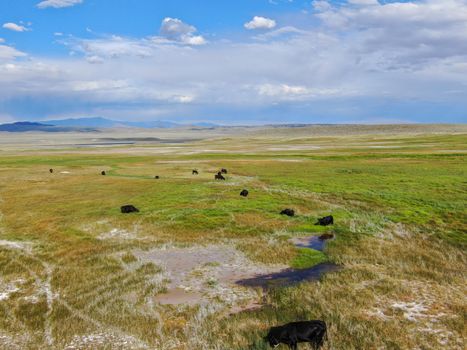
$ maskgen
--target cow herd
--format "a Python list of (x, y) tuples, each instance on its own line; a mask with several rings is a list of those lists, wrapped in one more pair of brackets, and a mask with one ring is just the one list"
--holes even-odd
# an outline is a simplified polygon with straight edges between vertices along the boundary
[[(264, 339), (271, 347), (275, 348), (281, 344), (287, 345), (290, 349), (294, 350), (298, 349), (298, 343), (308, 343), (316, 350), (322, 346), (327, 335), (327, 327), (324, 321), (318, 320), (302, 321), (288, 323), (282, 326), (272, 327)], [(314, 225), (328, 226), (334, 223), (333, 216), (329, 215), (319, 219)], [(131, 204), (127, 204), (120, 207), (121, 213), (126, 214), (139, 212), (138, 208)], [(223, 168), (214, 175), (215, 180), (227, 180), (223, 175), (228, 173), (227, 169)], [(281, 215), (285, 215), (291, 217), (295, 216), (295, 210), (287, 208), (280, 212)], [(335, 237), (332, 233), (324, 233), (318, 238), (323, 240)], [(249, 196), (249, 191), (244, 189), (240, 192), (240, 196), (245, 197)], [(197, 169), (192, 169), (192, 175), (198, 175), (199, 173)], [(106, 176), (106, 171), (101, 171), (101, 175)], [(51, 168), (48, 172), (52, 173), (55, 171)], [(160, 178), (157, 174), (154, 178), (158, 179)]]

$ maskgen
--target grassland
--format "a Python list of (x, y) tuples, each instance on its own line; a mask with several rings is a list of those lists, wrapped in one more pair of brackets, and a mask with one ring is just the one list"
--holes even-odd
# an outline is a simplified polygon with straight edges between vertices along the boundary
[[(270, 129), (230, 131), (185, 131), (182, 138), (200, 140), (171, 143), (149, 142), (145, 133), (136, 144), (117, 147), (76, 147), (99, 135), (58, 135), (60, 142), (35, 147), (33, 143), (46, 138), (42, 133), (25, 136), (13, 143), (11, 135), (1, 135), (0, 175), (0, 349), (267, 349), (262, 337), (270, 326), (300, 319), (324, 319), (330, 328), (326, 349), (465, 349), (466, 269), (467, 130), (466, 126), (426, 127), (385, 126), (356, 128), (326, 128)], [(232, 256), (238, 266), (246, 264), (253, 273), (286, 266), (301, 268), (326, 260), (341, 264), (344, 268), (320, 280), (268, 291), (252, 290), (222, 280), (223, 256)], [(222, 252), (216, 259), (194, 269), (183, 283), (191, 283), (205, 294), (199, 303), (171, 305), (159, 304), (157, 297), (168, 290), (177, 276), (167, 273), (167, 265), (141, 258), (144, 252), (169, 252), (177, 250), (182, 260), (198, 259), (197, 250)], [(330, 231), (337, 237), (327, 245), (324, 253), (293, 247), (289, 238), (319, 234)], [(313, 225), (317, 216), (332, 214), (336, 224), (329, 229)], [(118, 207), (131, 203), (140, 209), (139, 214), (121, 215)], [(213, 173), (222, 167), (229, 169), (226, 182), (214, 182)], [(286, 207), (294, 208), (299, 215), (291, 218), (277, 214)], [(247, 199), (238, 195), (244, 187), (251, 193)], [(182, 137), (169, 130), (168, 139)], [(199, 169), (200, 176), (190, 175), (193, 168)]]

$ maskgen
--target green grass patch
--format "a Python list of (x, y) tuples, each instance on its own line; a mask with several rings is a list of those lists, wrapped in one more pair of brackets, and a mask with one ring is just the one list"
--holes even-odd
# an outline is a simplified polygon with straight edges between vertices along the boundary
[(298, 269), (303, 269), (312, 267), (320, 263), (327, 261), (326, 255), (322, 252), (313, 249), (307, 248), (297, 248), (298, 252), (297, 256), (293, 259), (291, 263), (290, 262), (291, 267)]

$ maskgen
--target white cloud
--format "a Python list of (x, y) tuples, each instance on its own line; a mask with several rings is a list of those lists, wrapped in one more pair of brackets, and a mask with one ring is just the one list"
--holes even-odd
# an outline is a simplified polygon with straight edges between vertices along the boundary
[(14, 31), (18, 32), (22, 32), (30, 30), (24, 26), (9, 22), (10, 23), (7, 23), (3, 24), (3, 28)]
[(2, 38), (0, 38), (0, 43), (4, 43), (6, 41)]
[(382, 4), (358, 0), (363, 6), (351, 7), (344, 6), (325, 9), (317, 15), (323, 22), (327, 26), (336, 33), (345, 33), (347, 39), (345, 45), (352, 45), (352, 50), (361, 55), (359, 59), (388, 67), (403, 66), (418, 69), (416, 65), (428, 60), (467, 55), (467, 0), (426, 0), (415, 2), (401, 2)]
[(167, 17), (162, 22), (160, 29), (160, 35), (164, 38), (173, 41), (179, 42), (190, 45), (202, 45), (206, 43), (206, 41), (203, 37), (199, 35), (195, 35), (197, 29), (193, 26), (185, 23), (179, 19)]
[(190, 103), (194, 101), (195, 99), (195, 97), (193, 96), (185, 96), (181, 95), (183, 96), (174, 96), (174, 100), (175, 102), (184, 103)]
[(307, 94), (311, 91), (309, 89), (303, 86), (290, 86), (286, 84), (275, 85), (271, 84), (266, 84), (258, 86), (258, 91), (260, 95), (274, 96), (278, 96), (303, 95)]
[(12, 47), (6, 45), (2, 45), (1, 42), (3, 41), (0, 41), (0, 62), (5, 61), (9, 61), (14, 59), (18, 57), (22, 57), (26, 56), (26, 54), (20, 51), (19, 51)]
[(275, 27), (276, 25), (276, 21), (271, 19), (259, 16), (255, 16), (252, 20), (244, 24), (244, 27), (249, 30), (260, 29), (271, 29)]
[(124, 80), (92, 80), (88, 81), (75, 81), (71, 82), (70, 86), (73, 91), (83, 92), (88, 92), (101, 91), (122, 89), (128, 87), (128, 83)]
[(317, 88), (311, 88), (304, 86), (293, 86), (285, 84), (264, 84), (256, 87), (259, 95), (271, 97), (275, 98), (279, 100), (307, 100), (322, 97), (328, 97), (334, 95), (338, 95), (342, 97), (344, 95), (343, 91), (337, 89)]
[(46, 1), (42, 1), (36, 5), (39, 9), (43, 9), (51, 7), (54, 8), (61, 8), (70, 7), (74, 6), (83, 2), (83, 0), (44, 0)]
[(254, 37), (255, 39), (262, 40), (268, 40), (275, 39), (283, 37), (287, 35), (297, 35), (301, 34), (306, 35), (308, 32), (304, 30), (301, 30), (295, 27), (291, 26), (286, 26), (274, 30), (263, 33)]
[(104, 59), (101, 57), (94, 55), (95, 56), (90, 56), (86, 57), (87, 62), (91, 63), (92, 64), (99, 64), (104, 63)]
[(206, 40), (201, 36), (190, 36), (183, 38), (182, 42), (183, 42), (189, 45), (193, 45), (197, 46), (198, 45), (202, 45), (206, 44)]
[(332, 9), (332, 7), (330, 3), (326, 0), (314, 0), (312, 3), (313, 8), (317, 11), (326, 11)]
[(64, 42), (68, 45), (71, 46), (74, 51), (80, 51), (85, 53), (89, 62), (92, 63), (99, 63), (105, 58), (116, 58), (125, 56), (148, 57), (151, 55), (152, 51), (148, 40), (139, 40), (126, 38), (118, 36), (112, 36), (108, 38), (99, 39), (73, 40), (70, 42)]

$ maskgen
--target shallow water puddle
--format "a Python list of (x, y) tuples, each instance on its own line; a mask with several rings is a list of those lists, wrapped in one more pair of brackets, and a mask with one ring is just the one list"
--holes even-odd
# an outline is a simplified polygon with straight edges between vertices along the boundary
[[(280, 271), (239, 280), (235, 283), (239, 285), (249, 287), (260, 287), (264, 289), (293, 285), (305, 281), (318, 281), (324, 274), (337, 271), (342, 268), (340, 266), (329, 262), (325, 262), (306, 269), (298, 269), (288, 268)], [(321, 251), (324, 249), (326, 243), (329, 239), (324, 238), (321, 236), (311, 236), (307, 237), (295, 237), (290, 240), (295, 246), (303, 248), (309, 248)]]
[(266, 274), (246, 279), (240, 280), (236, 282), (239, 285), (249, 287), (259, 287), (266, 289), (293, 285), (305, 281), (317, 281), (326, 273), (338, 271), (341, 267), (333, 263), (321, 263), (310, 268), (302, 269), (285, 269), (276, 273)]
[(319, 236), (312, 236), (310, 237), (297, 237), (293, 238), (290, 240), (295, 246), (305, 248), (309, 248), (314, 249), (319, 251), (323, 251), (324, 248), (326, 243), (329, 239), (323, 239)]

